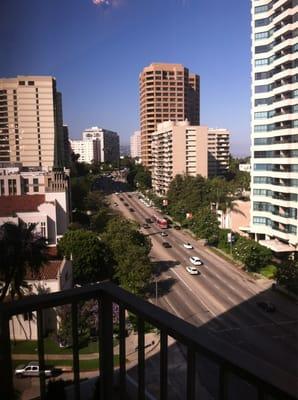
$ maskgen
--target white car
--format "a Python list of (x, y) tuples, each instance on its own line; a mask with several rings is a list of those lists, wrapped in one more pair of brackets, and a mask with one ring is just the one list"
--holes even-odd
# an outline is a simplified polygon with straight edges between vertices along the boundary
[(189, 249), (193, 249), (193, 246), (189, 243), (183, 243), (184, 248)]
[(187, 272), (192, 275), (199, 275), (199, 272), (197, 268), (193, 266), (187, 266), (186, 269)]
[[(40, 375), (40, 371), (38, 362), (32, 361), (27, 364), (23, 364), (16, 367), (15, 371), (15, 375), (18, 377), (33, 376), (38, 376)], [(45, 368), (44, 373), (46, 377), (51, 377), (53, 374), (53, 367), (49, 367), (45, 366)]]
[(163, 237), (165, 237), (169, 235), (165, 232), (161, 232), (160, 235)]
[(201, 265), (203, 264), (200, 258), (195, 256), (193, 256), (189, 258), (190, 262), (194, 265)]

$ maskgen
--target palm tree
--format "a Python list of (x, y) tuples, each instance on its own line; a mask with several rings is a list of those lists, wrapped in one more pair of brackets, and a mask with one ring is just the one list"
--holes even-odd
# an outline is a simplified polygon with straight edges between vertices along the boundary
[(46, 244), (44, 238), (35, 234), (34, 231), (37, 224), (31, 224), (27, 226), (23, 222), (18, 225), (11, 223), (5, 223), (0, 228), (0, 279), (3, 283), (3, 285), (0, 289), (0, 302), (3, 301), (7, 294), (10, 294), (13, 300), (16, 296), (22, 297), (24, 290), (27, 286), (25, 281), (26, 273), (30, 270), (33, 274), (37, 274), (40, 270), (42, 266), (47, 259), (46, 252)]

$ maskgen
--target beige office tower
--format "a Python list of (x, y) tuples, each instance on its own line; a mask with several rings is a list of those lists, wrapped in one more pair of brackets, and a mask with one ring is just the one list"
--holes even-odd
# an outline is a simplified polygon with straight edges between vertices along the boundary
[(64, 149), (61, 94), (56, 89), (56, 79), (50, 76), (16, 76), (18, 77), (0, 79), (0, 165), (22, 164), (25, 167), (37, 167), (46, 169), (56, 167), (62, 167), (65, 165), (64, 158)]
[(178, 174), (194, 176), (199, 175), (206, 177), (208, 176), (208, 128), (205, 126), (196, 126), (190, 125), (188, 121), (176, 122), (169, 121), (158, 124), (157, 129), (152, 135), (152, 186), (156, 193), (163, 195), (167, 193), (170, 183), (174, 177)]
[(200, 86), (199, 75), (191, 74), (182, 64), (168, 64), (156, 63), (144, 68), (139, 77), (140, 95), (140, 114), (141, 136), (141, 158), (144, 165), (151, 169), (152, 163), (151, 144), (152, 134), (157, 128), (157, 124), (166, 121), (170, 120), (174, 122), (188, 120), (191, 125), (199, 125), (200, 121)]
[(215, 128), (208, 128), (208, 177), (219, 176), (223, 176), (227, 172), (229, 165), (230, 139), (230, 133), (227, 129)]

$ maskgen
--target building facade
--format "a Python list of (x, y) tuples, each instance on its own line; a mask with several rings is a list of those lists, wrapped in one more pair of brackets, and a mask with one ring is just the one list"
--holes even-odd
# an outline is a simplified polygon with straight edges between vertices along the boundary
[(119, 135), (115, 132), (102, 128), (96, 127), (92, 127), (87, 129), (83, 133), (83, 141), (86, 142), (95, 141), (95, 151), (94, 149), (96, 155), (95, 162), (103, 162), (110, 163), (119, 161), (120, 156)]
[(219, 176), (223, 176), (227, 172), (229, 165), (230, 141), (230, 134), (227, 129), (215, 128), (208, 128), (208, 177)]
[(252, 3), (252, 102), (251, 115), (252, 127), (251, 140), (252, 138), (251, 171), (252, 179), (251, 186), (252, 190), (251, 199), (251, 233), (254, 238), (275, 251), (298, 251), (298, 221), (297, 217), (298, 203), (298, 60), (297, 56), (298, 44), (297, 24), (298, 20), (298, 0), (281, 0), (277, 1), (255, 0)]
[(152, 135), (152, 186), (156, 193), (163, 195), (167, 193), (170, 183), (177, 174), (185, 174), (193, 176), (200, 175), (204, 177), (208, 177), (208, 152), (207, 148), (208, 142), (208, 128), (204, 126), (191, 126), (188, 121), (178, 122), (167, 121), (163, 123), (158, 124), (157, 129)]
[(136, 158), (140, 159), (141, 157), (141, 133), (140, 131), (136, 131), (130, 138), (130, 155), (132, 158)]
[(18, 164), (28, 167), (41, 167), (45, 168), (62, 167), (66, 166), (64, 158), (64, 152), (62, 106), (61, 94), (57, 91), (55, 78), (48, 76), (16, 76), (18, 77), (0, 79), (0, 161), (1, 165)]
[(0, 168), (0, 226), (6, 222), (32, 224), (36, 224), (35, 231), (46, 239), (49, 246), (54, 246), (67, 230), (70, 220), (71, 205), (70, 200), (69, 179), (68, 175), (63, 172), (54, 171), (50, 172), (33, 170), (21, 170), (18, 168)]
[(144, 68), (139, 77), (140, 99), (140, 115), (141, 137), (141, 153), (142, 163), (150, 169), (152, 165), (151, 142), (153, 133), (157, 128), (157, 124), (170, 120), (174, 122), (179, 121), (189, 120), (191, 125), (199, 125), (200, 121), (200, 84), (199, 75), (191, 74), (182, 64), (152, 64)]
[(69, 142), (72, 150), (74, 154), (78, 154), (79, 156), (78, 161), (80, 162), (84, 162), (90, 164), (93, 162), (98, 162), (98, 156), (96, 151), (97, 145), (96, 141), (73, 140), (72, 140), (70, 138)]

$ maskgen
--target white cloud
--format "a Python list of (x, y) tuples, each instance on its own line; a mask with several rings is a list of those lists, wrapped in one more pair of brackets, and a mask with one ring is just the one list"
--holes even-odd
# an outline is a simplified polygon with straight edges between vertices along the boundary
[(110, 1), (108, 0), (92, 0), (92, 2), (96, 5), (100, 5), (98, 6), (102, 5), (106, 5), (106, 6), (110, 5)]

